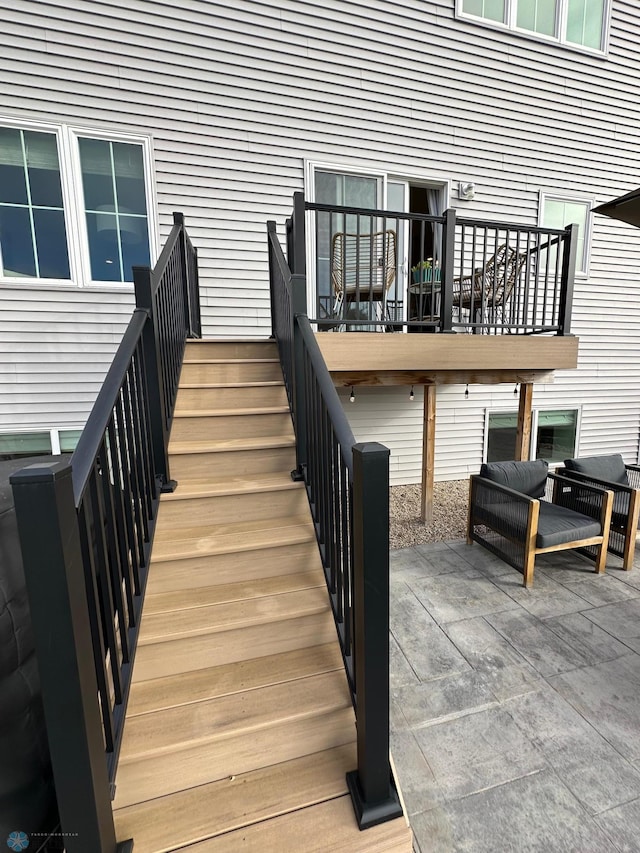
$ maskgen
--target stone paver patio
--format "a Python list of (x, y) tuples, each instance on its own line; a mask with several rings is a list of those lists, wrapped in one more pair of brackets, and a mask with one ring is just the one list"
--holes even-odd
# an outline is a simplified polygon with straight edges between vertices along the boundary
[(533, 590), (523, 589), (521, 574), (479, 546), (456, 541), (391, 551), (391, 747), (419, 853), (530, 851), (596, 853), (640, 851), (640, 558), (632, 572), (623, 572), (616, 557), (609, 557), (606, 575), (595, 576), (592, 564), (572, 551), (537, 557)]

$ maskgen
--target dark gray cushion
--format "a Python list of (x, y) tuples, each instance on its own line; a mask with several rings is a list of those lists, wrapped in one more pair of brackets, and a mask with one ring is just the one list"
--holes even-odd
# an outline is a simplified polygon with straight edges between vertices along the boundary
[(486, 463), (481, 466), (480, 476), (508, 487), (534, 498), (544, 496), (548, 471), (548, 463), (544, 460), (536, 460), (534, 461), (513, 461)]
[(568, 459), (564, 463), (567, 471), (575, 471), (582, 474), (596, 478), (618, 483), (625, 485), (629, 485), (628, 479), (623, 459), (620, 454), (612, 454), (610, 455)]
[(545, 548), (601, 535), (601, 526), (599, 522), (590, 517), (561, 506), (541, 500), (536, 544), (536, 548)]

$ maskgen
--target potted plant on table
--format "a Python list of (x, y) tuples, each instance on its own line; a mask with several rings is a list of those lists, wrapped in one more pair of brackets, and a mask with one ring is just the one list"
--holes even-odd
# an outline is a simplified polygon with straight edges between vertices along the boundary
[(427, 258), (426, 260), (422, 260), (417, 264), (411, 268), (412, 277), (413, 283), (428, 282), (433, 280), (433, 258)]

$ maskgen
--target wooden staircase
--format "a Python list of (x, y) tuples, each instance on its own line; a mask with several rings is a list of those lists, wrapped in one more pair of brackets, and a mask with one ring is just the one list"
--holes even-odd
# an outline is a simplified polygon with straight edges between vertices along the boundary
[(346, 786), (345, 773), (356, 768), (355, 721), (304, 487), (289, 477), (296, 463), (293, 430), (274, 342), (188, 342), (169, 446), (171, 475), (179, 482), (175, 493), (162, 495), (113, 804), (118, 840), (133, 838), (135, 853), (181, 850), (197, 853), (248, 851), (411, 853), (411, 830), (402, 818), (359, 832)]

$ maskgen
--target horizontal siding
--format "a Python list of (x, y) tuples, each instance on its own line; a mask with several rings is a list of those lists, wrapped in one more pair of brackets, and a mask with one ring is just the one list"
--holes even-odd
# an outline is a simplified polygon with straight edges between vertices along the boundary
[(124, 290), (119, 292), (82, 289), (77, 291), (20, 287), (0, 287), (0, 432), (8, 432), (35, 427), (78, 427), (83, 425), (131, 316), (133, 308), (133, 294)]
[[(265, 221), (276, 219), (281, 233), (294, 190), (304, 188), (304, 159), (379, 170), (400, 176), (476, 181), (474, 202), (451, 201), (464, 215), (529, 224), (537, 222), (539, 190), (607, 199), (637, 185), (640, 120), (638, 109), (640, 14), (635, 0), (613, 0), (609, 57), (604, 59), (454, 18), (454, 0), (234, 0), (230, 2), (138, 0), (134, 3), (14, 0), (3, 12), (1, 84), (4, 110), (14, 116), (152, 135), (160, 238), (169, 234), (172, 210), (183, 210), (192, 239), (199, 250), (204, 331), (208, 335), (256, 337), (270, 330)], [(620, 451), (637, 460), (640, 411), (640, 301), (637, 297), (640, 262), (640, 235), (630, 227), (598, 217), (594, 223), (589, 280), (576, 281), (573, 330), (581, 340), (578, 371), (558, 373), (554, 384), (535, 388), (534, 405), (581, 407), (580, 453)], [(83, 418), (131, 311), (130, 294), (0, 289), (0, 428)], [(438, 388), (436, 467), (438, 479), (456, 478), (477, 470), (481, 458), (486, 407), (514, 407), (513, 388), (473, 387), (467, 400), (462, 387)], [(390, 445), (393, 482), (410, 482), (420, 477), (421, 395), (410, 405), (406, 389), (360, 389), (346, 409), (359, 439), (374, 439)]]

